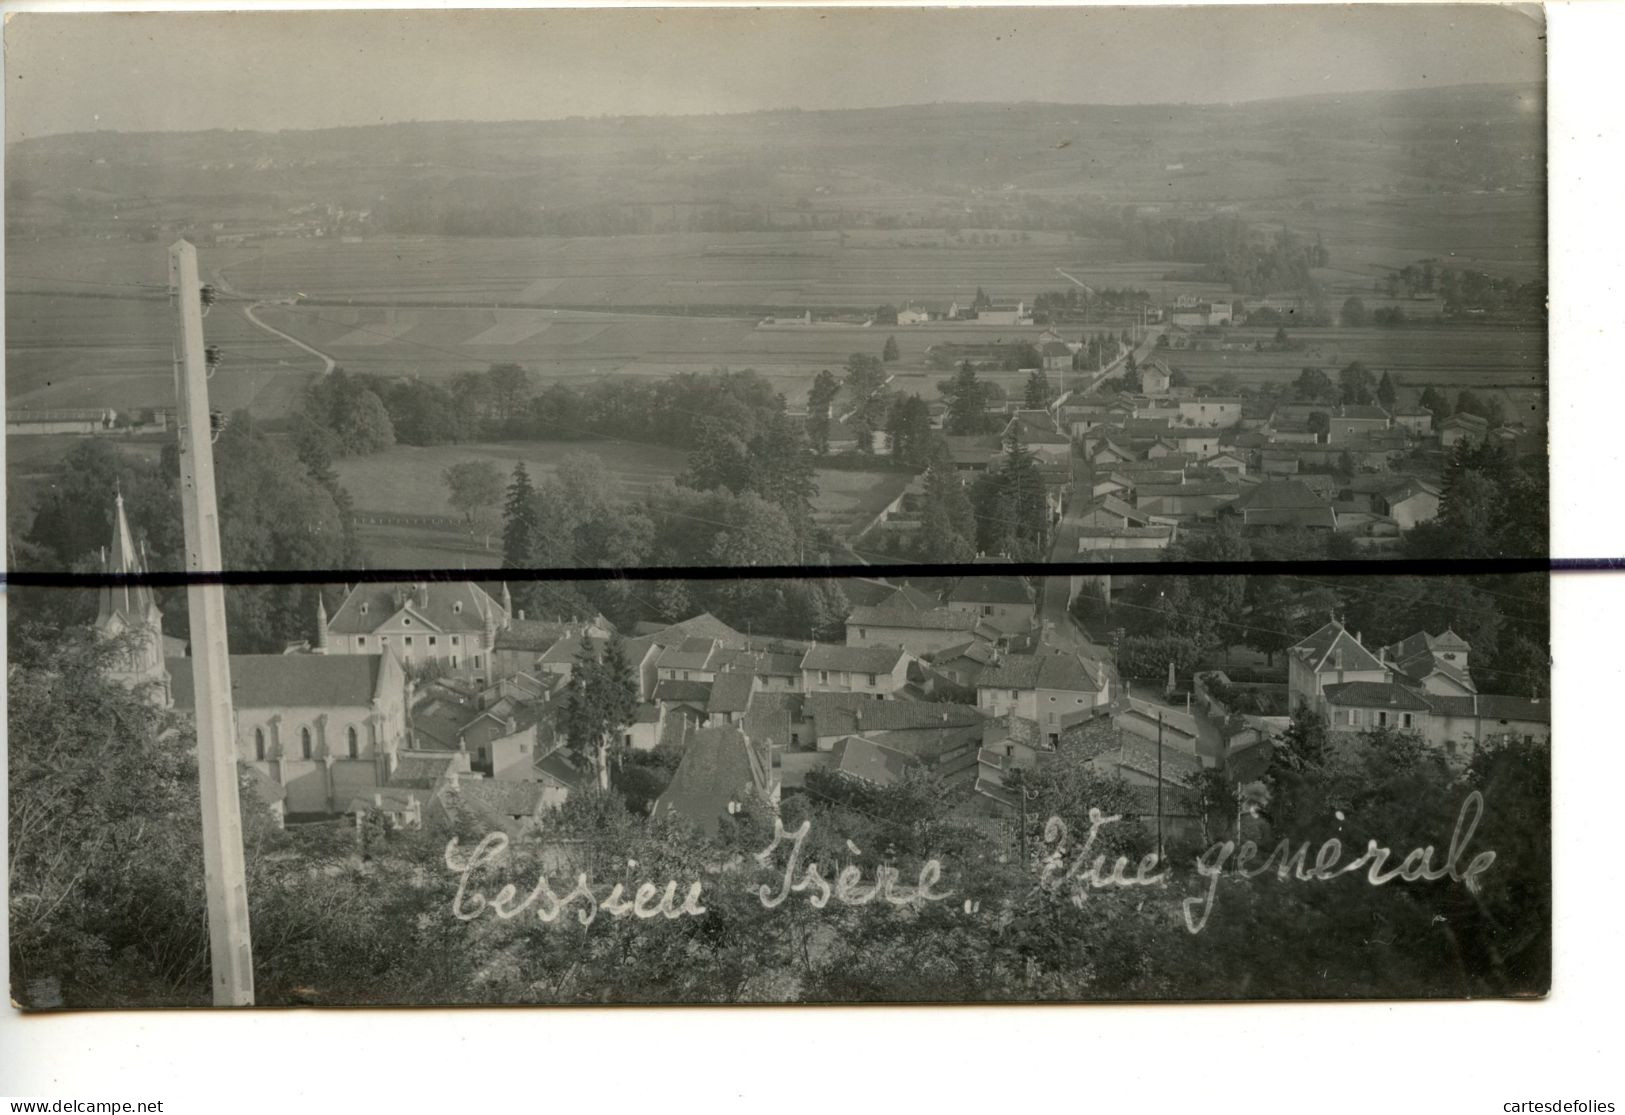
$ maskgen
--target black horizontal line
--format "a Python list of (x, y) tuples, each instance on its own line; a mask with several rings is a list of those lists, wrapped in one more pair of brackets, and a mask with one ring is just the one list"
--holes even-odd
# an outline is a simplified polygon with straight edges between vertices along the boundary
[(420, 567), (284, 570), (234, 570), (199, 572), (156, 571), (137, 574), (11, 571), (0, 574), (0, 585), (20, 587), (94, 587), (136, 585), (175, 587), (198, 585), (245, 586), (275, 584), (364, 583), (411, 581), (607, 582), (614, 581), (865, 578), (907, 577), (956, 578), (968, 575), (1045, 577), (1116, 575), (1202, 576), (1271, 575), (1387, 576), (1500, 575), (1563, 572), (1608, 572), (1625, 570), (1625, 558), (1464, 558), (1460, 559), (1177, 561), (1145, 560), (961, 564), (701, 566), (646, 566), (628, 569), (588, 568), (474, 568)]

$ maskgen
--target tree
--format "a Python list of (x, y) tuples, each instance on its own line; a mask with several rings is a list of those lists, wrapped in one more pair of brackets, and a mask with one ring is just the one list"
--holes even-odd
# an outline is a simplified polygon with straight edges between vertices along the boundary
[(749, 447), (735, 426), (719, 418), (707, 416), (699, 419), (699, 436), (695, 447), (689, 456), (687, 472), (678, 479), (679, 484), (700, 491), (722, 488), (737, 494), (751, 489), (753, 480)]
[(1397, 402), (1397, 390), (1391, 375), (1388, 371), (1384, 371), (1376, 389), (1376, 397), (1379, 404), (1386, 410), (1392, 412)]
[(954, 378), (942, 384), (939, 389), (947, 401), (948, 411), (945, 421), (945, 429), (949, 434), (962, 436), (988, 432), (991, 424), (987, 411), (987, 398), (986, 385), (979, 381), (970, 362), (965, 360), (960, 366)]
[(514, 363), (501, 363), (491, 365), (487, 373), (495, 408), (500, 419), (512, 419), (519, 415), (525, 404), (525, 398), (529, 391), (528, 374), (522, 366)]
[(1340, 313), (1340, 320), (1343, 327), (1356, 328), (1364, 326), (1367, 322), (1367, 311), (1362, 299), (1357, 296), (1349, 296), (1343, 304)]
[(466, 523), (473, 524), (478, 513), (484, 509), (494, 507), (502, 500), (504, 492), (501, 474), (495, 463), (487, 459), (474, 459), (449, 465), (442, 474), (449, 494), (448, 502), (461, 513)]
[(381, 399), (358, 378), (348, 375), (341, 367), (318, 379), (308, 390), (305, 412), (309, 418), (332, 432), (334, 454), (340, 456), (357, 456), (378, 452), (394, 444), (395, 434), (389, 414)]
[(1047, 407), (1052, 397), (1051, 387), (1045, 373), (1040, 369), (1032, 372), (1026, 381), (1024, 397), (1024, 403), (1027, 409), (1043, 409)]
[(1472, 415), (1483, 418), (1487, 418), (1488, 409), (1486, 404), (1475, 392), (1464, 388), (1457, 395), (1454, 407), (1453, 413)]
[(921, 529), (918, 533), (918, 560), (936, 563), (961, 563), (971, 561), (976, 555), (977, 524), (970, 498), (954, 473), (953, 463), (944, 448), (935, 456), (925, 478)]
[(1295, 398), (1305, 402), (1322, 402), (1335, 400), (1338, 393), (1328, 376), (1318, 368), (1304, 367), (1293, 382), (1292, 389)]
[(576, 747), (593, 756), (598, 768), (601, 788), (608, 789), (612, 752), (618, 766), (621, 758), (621, 730), (634, 719), (638, 689), (626, 656), (624, 644), (617, 633), (602, 646), (584, 637), (574, 660), (565, 696), (562, 720), (566, 735)]
[(1309, 413), (1307, 420), (1307, 425), (1310, 432), (1318, 436), (1327, 434), (1329, 430), (1329, 414), (1324, 411), (1316, 410)]
[(1344, 367), (1339, 373), (1339, 386), (1341, 402), (1346, 405), (1370, 405), (1373, 401), (1374, 378), (1363, 362), (1356, 360)]
[(531, 566), (541, 532), (536, 501), (536, 492), (523, 462), (519, 462), (515, 467), (504, 504), (503, 527), (503, 567), (508, 568), (525, 568)]
[(931, 461), (935, 438), (931, 427), (929, 407), (916, 393), (897, 399), (891, 408), (886, 428), (891, 440), (893, 458), (913, 468), (923, 468)]
[(897, 362), (900, 358), (900, 351), (895, 336), (888, 336), (883, 348), (882, 357), (883, 362)]
[(1016, 435), (1006, 438), (1003, 462), (979, 478), (973, 497), (977, 520), (978, 545), (982, 552), (1005, 555), (1020, 561), (1040, 561), (1045, 557), (1049, 526), (1049, 513), (1045, 483), (1034, 456)]
[(840, 390), (840, 383), (828, 369), (823, 369), (815, 378), (808, 395), (808, 435), (814, 452), (820, 455), (828, 454), (828, 438), (830, 423), (830, 409)]
[(854, 353), (847, 359), (845, 385), (855, 401), (860, 401), (879, 390), (884, 384), (886, 378), (880, 358), (863, 354)]
[(1428, 386), (1423, 389), (1419, 401), (1419, 405), (1432, 413), (1435, 419), (1441, 419), (1451, 413), (1449, 402), (1439, 390), (1432, 386)]

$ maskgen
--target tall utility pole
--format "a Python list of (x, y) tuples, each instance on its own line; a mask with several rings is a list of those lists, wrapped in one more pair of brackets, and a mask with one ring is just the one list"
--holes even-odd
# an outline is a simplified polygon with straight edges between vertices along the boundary
[[(250, 933), (238, 788), (238, 770), (223, 586), (192, 581), (188, 594), (204, 860), (214, 1005), (249, 1006), (254, 1002)], [(213, 427), (207, 392), (208, 363), (204, 345), (202, 292), (195, 247), (182, 239), (170, 247), (170, 280), (177, 312), (176, 380), (181, 493), (188, 574), (207, 575), (223, 572), (212, 454)]]
[(1160, 864), (1164, 856), (1163, 823), (1163, 744), (1164, 714), (1159, 708), (1158, 717), (1157, 762), (1157, 856)]

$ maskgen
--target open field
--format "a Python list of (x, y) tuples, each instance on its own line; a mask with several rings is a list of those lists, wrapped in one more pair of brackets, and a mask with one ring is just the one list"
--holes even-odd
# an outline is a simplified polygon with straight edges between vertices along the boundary
[(61, 434), (37, 436), (9, 436), (5, 438), (5, 457), (7, 494), (31, 505), (35, 496), (45, 488), (55, 465), (79, 444), (94, 437), (112, 444), (120, 453), (151, 463), (158, 462), (164, 445), (174, 444), (174, 434), (108, 435)]
[[(580, 453), (598, 460), (611, 487), (624, 498), (639, 498), (653, 488), (663, 487), (686, 467), (686, 455), (677, 449), (604, 442), (508, 442), (425, 448), (401, 446), (371, 456), (338, 461), (334, 465), (358, 512), (360, 537), (372, 563), (391, 566), (440, 565), (475, 567), (500, 563), (500, 554), (484, 549), (484, 537), (441, 522), (405, 523), (368, 521), (370, 515), (454, 517), (459, 513), (446, 503), (442, 472), (449, 464), (472, 459), (492, 460), (506, 476), (522, 460), (535, 481), (551, 474), (566, 457)], [(821, 469), (815, 475), (820, 491), (814, 502), (815, 521), (839, 535), (859, 529), (906, 488), (912, 477), (903, 473)], [(495, 508), (487, 516), (495, 523)]]
[[(6, 300), (6, 395), (9, 406), (46, 409), (106, 406), (118, 409), (174, 406), (173, 313), (166, 299), (11, 293)], [(254, 326), (244, 316), (241, 304), (221, 303), (211, 311), (205, 323), (207, 341), (222, 348), (224, 363), (209, 385), (212, 406), (227, 412), (246, 407), (263, 417), (278, 417), (298, 410), (305, 385), (322, 367), (314, 357)]]
[[(1398, 328), (1326, 329), (1288, 329), (1292, 339), (1304, 344), (1302, 351), (1198, 350), (1157, 350), (1157, 358), (1188, 373), (1193, 384), (1209, 383), (1226, 372), (1245, 385), (1294, 380), (1304, 367), (1315, 366), (1332, 376), (1351, 361), (1360, 360), (1377, 376), (1389, 371), (1395, 379), (1401, 404), (1415, 403), (1426, 385), (1452, 392), (1468, 387), (1484, 397), (1500, 397), (1508, 418), (1538, 424), (1545, 421), (1547, 401), (1547, 346), (1544, 330), (1492, 325), (1410, 325)], [(1233, 329), (1227, 339), (1233, 343), (1273, 342), (1273, 330)]]
[(380, 454), (337, 461), (334, 466), (344, 487), (350, 492), (358, 513), (372, 511), (406, 515), (458, 515), (445, 501), (446, 490), (441, 477), (446, 466), (466, 460), (492, 460), (506, 477), (522, 461), (534, 482), (552, 474), (566, 457), (579, 454), (597, 459), (608, 482), (623, 498), (635, 498), (669, 481), (686, 467), (686, 455), (678, 450), (654, 446), (631, 446), (620, 442), (510, 442), (428, 447), (397, 446)]
[(852, 352), (879, 355), (887, 336), (897, 337), (901, 359), (886, 370), (905, 379), (923, 377), (921, 395), (935, 399), (935, 382), (947, 374), (929, 369), (925, 350), (932, 344), (1034, 341), (1043, 330), (1038, 327), (943, 325), (864, 327), (856, 325), (762, 326), (754, 319), (593, 313), (570, 311), (486, 309), (281, 306), (261, 309), (262, 320), (332, 355), (347, 371), (441, 379), (499, 362), (518, 362), (542, 382), (595, 380), (608, 375), (664, 376), (723, 368), (752, 368), (774, 383), (792, 405), (803, 403), (812, 378), (823, 368), (838, 371)]
[[(1430, 383), (1441, 386), (1539, 386), (1546, 380), (1547, 339), (1543, 330), (1490, 325), (1414, 325), (1392, 328), (1287, 328), (1291, 340), (1305, 346), (1295, 351), (1157, 349), (1157, 356), (1171, 367), (1183, 368), (1198, 382), (1228, 371), (1245, 383), (1295, 377), (1305, 366), (1321, 367), (1330, 373), (1359, 359), (1376, 375), (1388, 370), (1408, 383)], [(1224, 340), (1235, 345), (1273, 344), (1274, 328), (1262, 329), (1242, 328), (1229, 331)]]

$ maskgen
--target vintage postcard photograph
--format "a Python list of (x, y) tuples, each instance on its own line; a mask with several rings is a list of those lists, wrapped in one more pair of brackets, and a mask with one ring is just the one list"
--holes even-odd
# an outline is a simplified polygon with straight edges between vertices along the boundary
[[(1035, 586), (992, 565), (953, 578), (512, 583), (478, 579), (153, 589), (125, 577), (95, 589), (15, 588), (9, 610), (12, 997), (29, 1009), (209, 1003), (213, 931), (215, 1001), (264, 1004), (735, 1003), (1540, 996), (1551, 982), (1550, 699), (1546, 575), (1405, 577), (1095, 575), (1063, 578), (1077, 605), (1057, 626), (1040, 615)], [(140, 543), (114, 495), (109, 572), (138, 575)], [(231, 644), (206, 644), (223, 615)]]
[(1318, 7), (21, 13), (5, 23), (6, 722), (11, 999), (25, 1011), (187, 1006), (806, 1004), (1540, 998), (1552, 985), (1544, 23), (1537, 8)]
[[(158, 478), (179, 422), (172, 244), (195, 247), (212, 418), (222, 434), (221, 505), (252, 498), (264, 520), (308, 524), (302, 543), (278, 551), (244, 528), (224, 531), (226, 569), (556, 568), (1156, 560), (1544, 557), (1547, 551), (1545, 30), (1538, 11), (1482, 4), (1326, 8), (633, 10), (17, 14), (6, 23), (6, 401), (12, 568), (69, 570), (105, 538), (62, 534), (37, 507), (65, 461), (105, 478), (118, 460)], [(538, 489), (549, 527), (534, 537), (502, 533), (504, 490), (521, 474)], [(155, 569), (171, 558), (173, 515), (149, 538)], [(274, 497), (226, 456), (263, 461)]]

